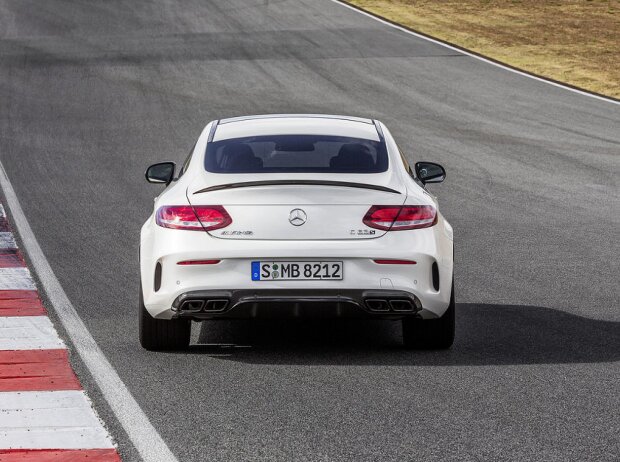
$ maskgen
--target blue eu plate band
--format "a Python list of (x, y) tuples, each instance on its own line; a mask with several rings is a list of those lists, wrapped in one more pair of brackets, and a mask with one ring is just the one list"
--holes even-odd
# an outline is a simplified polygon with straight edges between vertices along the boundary
[(252, 281), (256, 281), (260, 280), (260, 262), (258, 261), (254, 261), (251, 263), (252, 271)]

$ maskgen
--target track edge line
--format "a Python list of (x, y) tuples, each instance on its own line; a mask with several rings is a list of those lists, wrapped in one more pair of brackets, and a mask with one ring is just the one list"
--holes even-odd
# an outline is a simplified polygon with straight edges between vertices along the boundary
[(95, 341), (64, 291), (45, 256), (29, 224), (2, 163), (0, 160), (0, 186), (3, 192), (15, 226), (15, 231), (20, 235), (23, 245), (23, 249), (28, 255), (34, 271), (37, 275), (54, 311), (64, 328), (75, 349), (89, 371), (117, 420), (144, 461), (149, 462), (179, 462), (159, 434)]
[(620, 99), (592, 91), (563, 82), (527, 71), (487, 56), (446, 41), (419, 31), (364, 9), (356, 5), (351, 4), (344, 0), (329, 0), (335, 3), (352, 10), (398, 30), (464, 54), (473, 58), (514, 73), (575, 93), (620, 106)]

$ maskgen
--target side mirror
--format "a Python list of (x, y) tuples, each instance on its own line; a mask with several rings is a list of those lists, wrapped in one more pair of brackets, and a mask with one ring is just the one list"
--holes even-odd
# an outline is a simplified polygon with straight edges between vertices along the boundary
[(174, 175), (175, 168), (176, 166), (174, 162), (162, 162), (151, 165), (146, 169), (145, 176), (146, 180), (150, 183), (160, 184), (164, 184), (168, 185), (172, 182)]
[(417, 162), (415, 165), (415, 170), (417, 178), (424, 184), (429, 183), (438, 183), (443, 182), (446, 177), (446, 172), (444, 168), (440, 165), (436, 163), (428, 162)]

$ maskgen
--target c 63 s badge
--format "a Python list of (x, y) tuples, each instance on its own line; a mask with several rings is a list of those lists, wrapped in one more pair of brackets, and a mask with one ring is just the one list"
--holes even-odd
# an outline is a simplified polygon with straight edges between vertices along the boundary
[(357, 236), (364, 235), (373, 235), (375, 234), (375, 230), (361, 229), (357, 230), (350, 230), (350, 235), (359, 235)]

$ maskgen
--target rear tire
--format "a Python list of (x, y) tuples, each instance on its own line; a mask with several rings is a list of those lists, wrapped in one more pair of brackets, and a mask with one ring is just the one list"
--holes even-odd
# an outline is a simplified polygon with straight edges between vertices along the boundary
[(148, 350), (160, 351), (163, 350), (179, 350), (186, 349), (190, 344), (191, 320), (179, 319), (166, 320), (153, 318), (145, 308), (143, 298), (142, 289), (140, 286), (139, 303), (139, 338), (142, 347)]
[(454, 285), (453, 283), (449, 307), (442, 317), (428, 320), (415, 318), (402, 320), (403, 334), (403, 342), (405, 347), (413, 349), (449, 349), (453, 343), (455, 332), (455, 304)]

